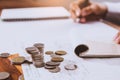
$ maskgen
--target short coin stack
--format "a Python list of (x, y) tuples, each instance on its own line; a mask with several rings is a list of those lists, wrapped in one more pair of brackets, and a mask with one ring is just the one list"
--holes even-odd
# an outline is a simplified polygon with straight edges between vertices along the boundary
[(34, 66), (38, 68), (43, 67), (44, 67), (44, 44), (40, 43), (36, 43), (35, 45), (34, 43), (34, 47), (30, 47), (26, 48), (26, 51), (31, 55), (33, 62)]
[(60, 56), (67, 54), (67, 52), (62, 50), (58, 50), (60, 51), (56, 51), (55, 53), (52, 51), (46, 51), (45, 53), (46, 55), (50, 55), (51, 57), (51, 61), (46, 62), (44, 68), (45, 66), (45, 70), (46, 68), (49, 72), (54, 73), (60, 72), (61, 68), (60, 70), (59, 64), (60, 65), (63, 60), (64, 62), (64, 58)]

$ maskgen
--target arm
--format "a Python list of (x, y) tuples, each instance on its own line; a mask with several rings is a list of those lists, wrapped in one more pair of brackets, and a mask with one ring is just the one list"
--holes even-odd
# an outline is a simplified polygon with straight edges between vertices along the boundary
[(120, 2), (118, 3), (107, 3), (109, 2), (105, 3), (107, 5), (108, 9), (108, 13), (107, 13), (105, 18), (104, 19), (108, 21), (112, 22), (118, 25), (120, 25), (120, 10), (119, 5), (120, 7)]

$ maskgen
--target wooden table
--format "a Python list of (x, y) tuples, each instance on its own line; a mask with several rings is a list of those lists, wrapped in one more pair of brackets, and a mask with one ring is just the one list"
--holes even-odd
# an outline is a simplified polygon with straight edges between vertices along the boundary
[(18, 54), (14, 54), (16, 55), (12, 55), (8, 58), (0, 58), (0, 72), (6, 72), (10, 73), (12, 80), (18, 80), (19, 76), (22, 74), (22, 70), (20, 65), (12, 65), (10, 59), (11, 59), (18, 56)]

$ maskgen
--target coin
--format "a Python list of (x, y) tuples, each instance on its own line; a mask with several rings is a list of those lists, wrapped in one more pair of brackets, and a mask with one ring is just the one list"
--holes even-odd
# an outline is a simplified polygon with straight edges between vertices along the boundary
[(39, 50), (34, 50), (36, 51), (30, 51), (31, 55), (35, 55), (40, 54)]
[(0, 72), (0, 80), (9, 80), (10, 78), (10, 74), (7, 72)]
[(61, 56), (54, 54), (49, 55), (52, 57), (59, 57)]
[(42, 43), (35, 43), (34, 46), (38, 48), (43, 48), (44, 46), (44, 44)]
[(80, 54), (89, 50), (88, 46), (84, 44), (81, 44), (77, 46), (74, 51), (77, 56), (80, 56)]
[(54, 53), (58, 55), (63, 55), (67, 54), (67, 52), (63, 50), (59, 50)]
[(46, 62), (46, 65), (51, 66), (59, 66), (60, 64), (60, 62), (55, 62), (50, 61)]
[(60, 72), (61, 68), (60, 70), (60, 67), (56, 67), (55, 69), (48, 69), (49, 72), (54, 73)]
[(46, 51), (45, 54), (50, 55), (55, 53), (52, 51)]
[(32, 51), (36, 51), (39, 50), (35, 47), (28, 47), (24, 49), (26, 50), (26, 52), (30, 54), (31, 54)]
[(51, 61), (56, 62), (62, 62), (64, 59), (65, 58), (59, 57), (52, 57)]
[(20, 57), (16, 57), (11, 60), (13, 64), (21, 64), (25, 62), (25, 57), (19, 56)]
[(9, 57), (10, 53), (2, 53), (1, 52), (0, 57), (5, 58)]
[(73, 70), (77, 69), (77, 65), (73, 64), (68, 64), (63, 67), (67, 70)]
[(42, 43), (35, 43), (34, 45), (37, 49), (38, 47), (38, 49), (42, 54), (44, 51), (43, 47), (44, 49), (44, 44)]
[(34, 61), (33, 63), (36, 68), (39, 68), (44, 67), (44, 62)]
[(53, 66), (45, 65), (44, 67), (47, 69), (55, 69), (56, 67), (57, 66)]
[(24, 76), (22, 75), (20, 75), (19, 78), (19, 80), (24, 80)]

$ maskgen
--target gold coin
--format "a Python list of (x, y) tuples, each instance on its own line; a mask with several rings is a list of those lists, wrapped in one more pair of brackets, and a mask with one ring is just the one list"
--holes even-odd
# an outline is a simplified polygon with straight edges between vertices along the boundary
[(64, 59), (65, 58), (59, 57), (52, 57), (51, 61), (56, 62), (62, 62)]
[(55, 53), (52, 51), (46, 51), (45, 54), (50, 55)]
[(19, 56), (20, 57), (16, 57), (11, 60), (13, 64), (21, 64), (25, 62), (25, 57)]
[(58, 55), (63, 55), (67, 54), (67, 52), (63, 50), (59, 50), (54, 53)]

